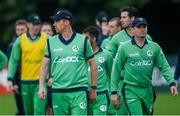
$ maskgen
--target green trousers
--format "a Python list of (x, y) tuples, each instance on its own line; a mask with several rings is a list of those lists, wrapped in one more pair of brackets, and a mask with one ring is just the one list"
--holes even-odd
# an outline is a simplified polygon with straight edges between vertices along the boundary
[(130, 85), (126, 84), (125, 84), (123, 88), (123, 94), (125, 101), (126, 104), (128, 109), (128, 113), (131, 115), (152, 115), (153, 113), (153, 107), (155, 99), (155, 93), (152, 86), (143, 87)]
[(52, 99), (53, 109), (54, 115), (87, 115), (87, 92), (85, 91), (79, 91), (77, 92), (65, 92), (61, 93), (55, 92), (52, 93)]
[(23, 102), (25, 113), (25, 115), (45, 115), (46, 99), (40, 99), (38, 95), (39, 85), (38, 83), (25, 83), (27, 84), (22, 83), (21, 85), (21, 89)]

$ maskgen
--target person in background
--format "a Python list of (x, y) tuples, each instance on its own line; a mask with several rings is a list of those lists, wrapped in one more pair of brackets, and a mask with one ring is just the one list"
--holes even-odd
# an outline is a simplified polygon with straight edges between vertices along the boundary
[[(110, 80), (111, 72), (113, 61), (113, 59), (111, 55), (107, 50), (103, 49), (99, 46), (98, 46), (96, 42), (97, 42), (98, 37), (99, 33), (97, 28), (93, 26), (92, 26), (85, 28), (83, 31), (83, 33), (87, 36), (90, 41), (91, 45), (93, 49), (94, 54), (96, 61), (97, 66), (98, 64), (98, 75), (97, 92), (97, 99), (95, 103), (93, 103), (89, 102), (89, 111), (88, 115), (107, 115), (109, 105), (109, 101), (108, 90), (111, 90), (108, 88), (108, 84)], [(90, 69), (89, 72), (89, 86), (90, 84)], [(89, 87), (90, 89), (90, 86)]]
[[(47, 105), (46, 109), (47, 115), (53, 115), (52, 106), (52, 94), (51, 90), (52, 82), (52, 78), (50, 77), (50, 73), (48, 77), (46, 78), (48, 78), (47, 81), (48, 79), (47, 84)], [(47, 22), (43, 22), (41, 26), (41, 33), (46, 33), (49, 37), (50, 38), (54, 35), (53, 26), (51, 23)]]
[(179, 51), (177, 61), (176, 67), (175, 70), (174, 78), (176, 82), (176, 87), (178, 87), (178, 81), (180, 77), (180, 49)]
[(110, 43), (112, 38), (116, 33), (120, 31), (122, 27), (121, 26), (120, 18), (118, 17), (114, 17), (110, 19), (108, 24), (109, 30), (109, 38), (106, 39), (102, 42), (101, 47), (105, 49), (106, 49), (111, 52), (110, 49), (110, 47), (111, 43)]
[(0, 72), (2, 70), (7, 63), (7, 57), (0, 49)]
[(41, 26), (41, 32), (43, 32), (50, 36), (53, 36), (54, 34), (53, 27), (51, 23), (47, 22), (43, 22)]
[[(14, 81), (14, 86), (13, 84), (15, 99), (17, 110), (16, 116), (17, 115), (24, 115), (24, 111), (22, 97), (20, 90), (21, 92), (20, 79), (20, 74), (21, 72), (20, 63), (15, 74)], [(10, 55), (12, 50), (12, 48), (14, 44), (14, 43), (18, 37), (22, 35), (22, 34), (27, 32), (28, 30), (27, 26), (26, 22), (27, 24), (26, 20), (22, 19), (18, 19), (15, 23), (15, 34), (12, 39), (12, 40), (9, 44), (7, 49), (7, 53), (8, 59), (10, 59)]]
[(28, 32), (23, 34), (17, 38), (13, 46), (8, 66), (8, 89), (11, 93), (14, 89), (13, 88), (13, 82), (18, 65), (19, 64), (21, 63), (21, 76), (20, 80), (21, 84), (21, 91), (23, 102), (24, 107), (25, 115), (45, 115), (45, 111), (46, 99), (43, 100), (38, 98), (39, 82), (39, 75), (43, 57), (45, 53), (45, 48), (47, 40), (47, 35), (44, 33), (40, 33), (41, 24), (41, 20), (38, 14), (33, 13), (28, 16), (27, 21)]
[(100, 11), (97, 15), (95, 19), (96, 23), (96, 25), (98, 28), (99, 32), (99, 36), (97, 42), (98, 46), (102, 46), (101, 45), (103, 41), (104, 40), (108, 38), (109, 37), (108, 30), (109, 30), (108, 27), (109, 18), (108, 14), (104, 11)]

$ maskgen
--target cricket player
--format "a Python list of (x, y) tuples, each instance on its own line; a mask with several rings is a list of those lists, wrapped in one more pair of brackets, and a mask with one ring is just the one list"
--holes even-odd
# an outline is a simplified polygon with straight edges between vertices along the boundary
[[(97, 28), (93, 26), (91, 26), (86, 28), (85, 28), (83, 32), (84, 32), (90, 41), (91, 45), (93, 49), (97, 65), (98, 65), (98, 75), (97, 92), (97, 99), (95, 103), (91, 103), (89, 104), (90, 108), (89, 109), (90, 113), (88, 114), (93, 115), (107, 115), (109, 103), (108, 88), (108, 81), (110, 81), (111, 71), (112, 69), (113, 59), (111, 55), (107, 50), (103, 49), (96, 44), (99, 34), (99, 32)], [(91, 82), (90, 79), (90, 73), (89, 76), (89, 83)], [(90, 85), (89, 88), (91, 87)]]
[(41, 100), (38, 96), (39, 84), (39, 75), (43, 57), (45, 53), (45, 49), (47, 38), (46, 34), (44, 33), (40, 33), (41, 21), (41, 20), (38, 14), (33, 13), (28, 16), (27, 20), (28, 32), (23, 34), (17, 38), (13, 46), (12, 51), (10, 57), (8, 68), (8, 90), (12, 92), (13, 90), (13, 82), (16, 71), (19, 63), (21, 64), (21, 80), (20, 78), (21, 84), (21, 91), (23, 102), (24, 107), (25, 115), (44, 115), (45, 111), (46, 99)]
[(84, 35), (77, 33), (72, 30), (73, 19), (73, 15), (67, 10), (59, 10), (55, 15), (51, 17), (54, 21), (54, 26), (56, 30), (57, 34), (50, 39), (48, 39), (47, 44), (46, 51), (41, 70), (40, 75), (40, 81), (39, 98), (44, 99), (46, 94), (44, 87), (44, 80), (51, 67), (50, 73), (52, 78), (52, 99), (53, 109), (54, 115), (87, 115), (87, 96), (88, 78), (87, 74), (88, 64), (89, 63), (91, 71), (91, 85), (90, 98), (91, 102), (96, 102), (97, 74), (97, 66), (95, 60), (93, 51), (89, 41)]
[(177, 96), (178, 94), (177, 87), (176, 89), (175, 83), (172, 72), (170, 71), (170, 67), (160, 47), (157, 43), (150, 41), (146, 38), (147, 32), (147, 27), (148, 25), (145, 19), (141, 18), (137, 18), (133, 21), (132, 26), (132, 28), (135, 36), (131, 38), (132, 39), (128, 41), (119, 47), (113, 66), (112, 73), (112, 79), (111, 83), (112, 87), (112, 101), (115, 105), (119, 105), (120, 99), (117, 93), (118, 89), (119, 82), (123, 80), (120, 79), (121, 72), (123, 68), (124, 70), (124, 75), (122, 93), (126, 104), (128, 109), (128, 114), (131, 115), (152, 115), (153, 113), (153, 107), (155, 99), (155, 94), (151, 83), (153, 70), (154, 66), (158, 67), (169, 84), (170, 89), (173, 96)]

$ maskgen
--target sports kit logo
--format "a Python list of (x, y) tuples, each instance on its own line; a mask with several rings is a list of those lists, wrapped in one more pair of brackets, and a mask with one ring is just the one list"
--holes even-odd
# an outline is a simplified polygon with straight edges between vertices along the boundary
[(85, 102), (81, 102), (79, 105), (79, 106), (81, 109), (85, 109), (86, 107), (86, 106)]
[(104, 57), (99, 57), (98, 60), (98, 62), (103, 63), (104, 63), (105, 60)]
[(63, 51), (63, 48), (57, 48), (53, 49), (53, 52), (62, 51)]
[(136, 61), (131, 61), (130, 64), (132, 66), (148, 66), (153, 65), (153, 61), (151, 60), (141, 60), (143, 61), (138, 61), (134, 62)]
[(147, 53), (148, 56), (151, 57), (153, 56), (153, 52), (150, 50), (148, 50)]
[(74, 56), (69, 56), (65, 57), (56, 57), (53, 59), (54, 63), (63, 63), (74, 62), (78, 62), (79, 61), (78, 57)]
[(107, 106), (105, 105), (101, 105), (100, 108), (101, 111), (103, 112), (107, 111)]
[(73, 48), (72, 49), (74, 52), (78, 52), (79, 51), (79, 47), (75, 45), (71, 47)]

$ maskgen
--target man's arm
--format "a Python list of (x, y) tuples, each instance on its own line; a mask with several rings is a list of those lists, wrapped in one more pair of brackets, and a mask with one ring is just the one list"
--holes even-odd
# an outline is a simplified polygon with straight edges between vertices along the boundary
[(118, 93), (117, 93), (119, 85), (119, 82), (123, 80), (119, 79), (121, 78), (121, 74), (122, 68), (124, 64), (125, 60), (125, 54), (123, 49), (122, 46), (120, 46), (116, 55), (113, 66), (111, 76), (111, 97), (112, 103), (116, 106), (114, 107), (119, 108), (120, 106), (120, 99)]
[(17, 68), (18, 65), (20, 60), (21, 52), (21, 46), (20, 48), (21, 41), (21, 37), (17, 38), (17, 39), (14, 44), (11, 52), (9, 61), (8, 66), (8, 89), (7, 87), (8, 91), (12, 92), (13, 90), (13, 79), (15, 75)]
[(156, 58), (156, 64), (157, 66), (160, 70), (162, 74), (165, 78), (169, 84), (170, 89), (173, 96), (177, 96), (178, 95), (178, 91), (176, 87), (175, 80), (173, 78), (173, 73), (171, 72), (170, 67), (163, 52), (160, 47), (159, 45), (159, 51)]
[(40, 69), (40, 74), (39, 85), (40, 83), (39, 88), (39, 98), (44, 99), (45, 99), (46, 95), (46, 92), (44, 86), (44, 82), (47, 76), (48, 76), (49, 70), (49, 65), (50, 59), (45, 57), (44, 57), (42, 62), (41, 71)]
[(89, 63), (91, 71), (91, 85), (90, 98), (91, 102), (95, 102), (96, 100), (97, 92), (96, 94), (97, 84), (97, 78), (98, 68), (96, 64), (95, 58), (91, 58), (90, 60), (89, 58)]

